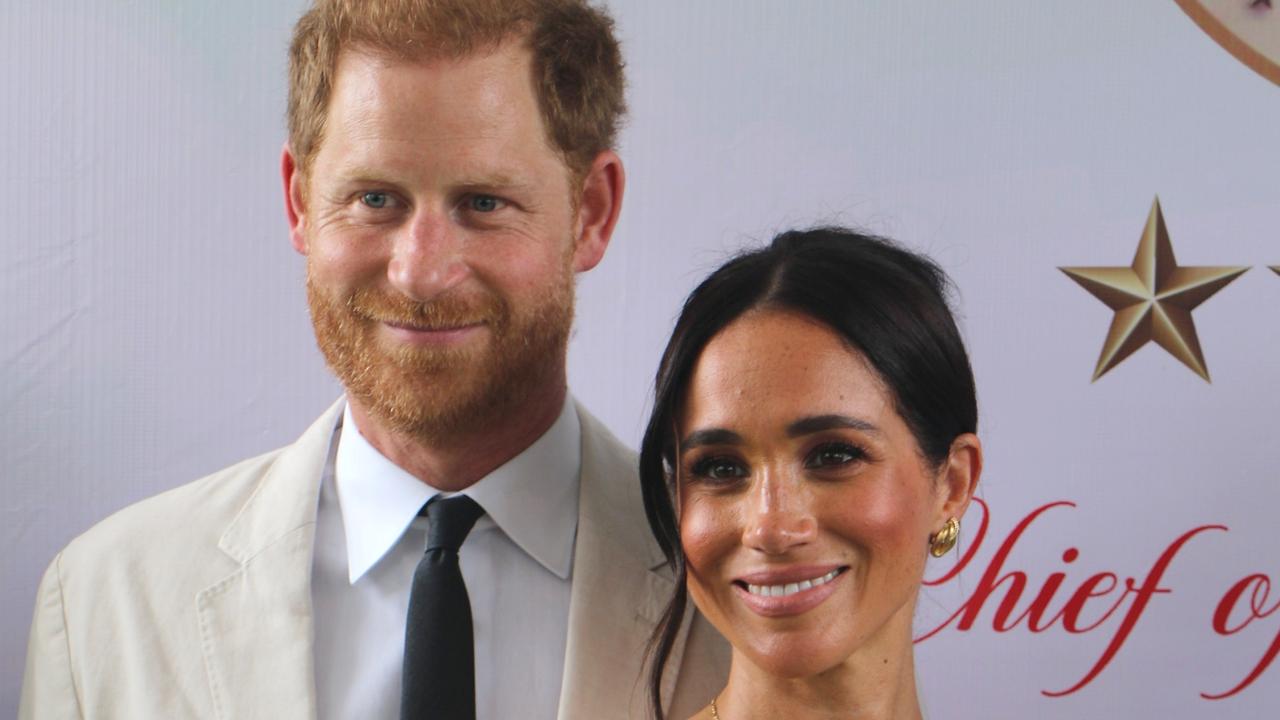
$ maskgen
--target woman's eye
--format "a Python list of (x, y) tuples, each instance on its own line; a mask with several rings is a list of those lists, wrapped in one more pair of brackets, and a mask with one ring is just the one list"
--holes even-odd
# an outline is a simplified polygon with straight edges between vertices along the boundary
[(691, 468), (691, 472), (695, 477), (712, 480), (723, 480), (744, 477), (748, 474), (745, 467), (732, 459), (721, 457), (713, 457), (697, 461)]
[(843, 443), (829, 443), (820, 446), (813, 451), (806, 460), (805, 465), (809, 469), (841, 466), (854, 462), (863, 458), (865, 454), (857, 447)]
[(387, 192), (370, 191), (362, 194), (361, 201), (365, 206), (375, 209), (381, 209), (386, 207), (390, 202), (390, 196)]
[(469, 198), (468, 205), (471, 210), (480, 213), (488, 213), (496, 211), (501, 207), (502, 201), (494, 196), (488, 195), (474, 195)]

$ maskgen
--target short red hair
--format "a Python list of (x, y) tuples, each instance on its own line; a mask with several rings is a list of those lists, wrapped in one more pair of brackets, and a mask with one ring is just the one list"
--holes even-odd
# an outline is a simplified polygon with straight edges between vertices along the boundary
[(550, 144), (560, 152), (574, 177), (582, 177), (598, 153), (615, 147), (617, 130), (625, 113), (623, 64), (611, 17), (581, 0), (315, 0), (314, 5), (296, 24), (289, 55), (288, 134), (292, 152), (305, 178), (323, 138), (329, 100), (340, 52), (354, 48), (408, 60), (464, 57), (514, 39), (524, 42), (532, 53), (534, 87)]

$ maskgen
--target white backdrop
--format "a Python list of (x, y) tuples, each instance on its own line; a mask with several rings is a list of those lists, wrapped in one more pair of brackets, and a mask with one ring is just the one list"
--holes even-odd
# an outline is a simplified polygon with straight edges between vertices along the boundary
[[(1275, 418), (1280, 407), (1280, 277), (1264, 266), (1280, 264), (1280, 90), (1214, 44), (1171, 0), (923, 3), (612, 0), (629, 67), (631, 116), (621, 149), (630, 179), (621, 224), (605, 263), (583, 279), (569, 370), (574, 391), (627, 442), (639, 440), (653, 370), (681, 299), (727, 252), (790, 226), (837, 220), (892, 236), (934, 255), (953, 275), (977, 375), (988, 463), (982, 493), (991, 524), (979, 544), (980, 508), (968, 516), (961, 549), (976, 552), (958, 577), (922, 593), (918, 629), (945, 628), (916, 647), (925, 705), (934, 718), (1261, 718), (1280, 704), (1280, 668), (1268, 666), (1242, 691), (1217, 701), (1253, 671), (1280, 633), (1280, 571), (1275, 542), (1280, 492)], [(293, 439), (339, 392), (313, 346), (302, 286), (302, 261), (288, 246), (276, 169), (283, 128), (285, 48), (302, 3), (61, 0), (0, 8), (0, 190), (5, 217), (0, 248), (0, 458), (3, 462), (0, 717), (15, 711), (35, 584), (56, 550), (101, 517), (123, 505)], [(1213, 383), (1207, 383), (1152, 343), (1094, 383), (1090, 379), (1113, 313), (1055, 268), (1129, 265), (1154, 196), (1159, 196), (1179, 263), (1253, 267), (1193, 313)], [(1211, 524), (1173, 552), (1152, 593), (1123, 593), (1126, 577), (1141, 588), (1158, 559), (1183, 534)], [(1275, 589), (1255, 578), (1215, 630), (1214, 613), (1232, 585), (1255, 573), (1278, 581)], [(1034, 519), (1001, 560), (996, 550), (1029, 513), (1064, 500)], [(1052, 698), (1084, 678), (1112, 643), (1119, 648), (1094, 679), (1072, 693)], [(1039, 593), (1042, 616), (1021, 617)], [(934, 577), (953, 567), (954, 556), (931, 567)]]

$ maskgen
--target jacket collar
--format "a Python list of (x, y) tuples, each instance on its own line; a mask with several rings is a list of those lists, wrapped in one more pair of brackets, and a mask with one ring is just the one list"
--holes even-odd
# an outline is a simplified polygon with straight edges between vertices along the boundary
[[(578, 410), (582, 431), (582, 463), (578, 531), (576, 539), (567, 646), (559, 716), (560, 720), (590, 717), (643, 718), (652, 716), (647, 710), (646, 652), (649, 639), (675, 585), (645, 520), (634, 453), (623, 445), (597, 420), (579, 406)], [(671, 698), (684, 650), (689, 624), (687, 616), (671, 653), (663, 687), (663, 698)]]
[(336, 402), (302, 434), (296, 442), (283, 450), (262, 479), (257, 489), (229, 525), (219, 540), (218, 547), (239, 563), (245, 563), (286, 536), (314, 525), (316, 514), (320, 481), (334, 429), (345, 405), (344, 397)]
[(312, 610), (310, 587), (312, 554), (319, 487), (333, 430), (343, 406), (341, 399), (314, 423), (297, 442), (282, 451), (261, 478), (255, 491), (219, 539), (218, 547), (238, 563), (238, 570), (196, 595), (196, 602), (203, 650), (216, 716), (224, 719), (255, 717), (310, 719), (315, 716)]

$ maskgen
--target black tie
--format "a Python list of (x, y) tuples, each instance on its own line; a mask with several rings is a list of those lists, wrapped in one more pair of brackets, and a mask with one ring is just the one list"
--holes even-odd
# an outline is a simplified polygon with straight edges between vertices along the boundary
[(468, 496), (457, 495), (449, 498), (436, 497), (425, 506), (429, 524), (427, 549), (414, 574), (407, 617), (402, 684), (401, 720), (475, 720), (474, 645), (470, 603), (459, 565), (458, 550), (476, 521), (485, 511)]

